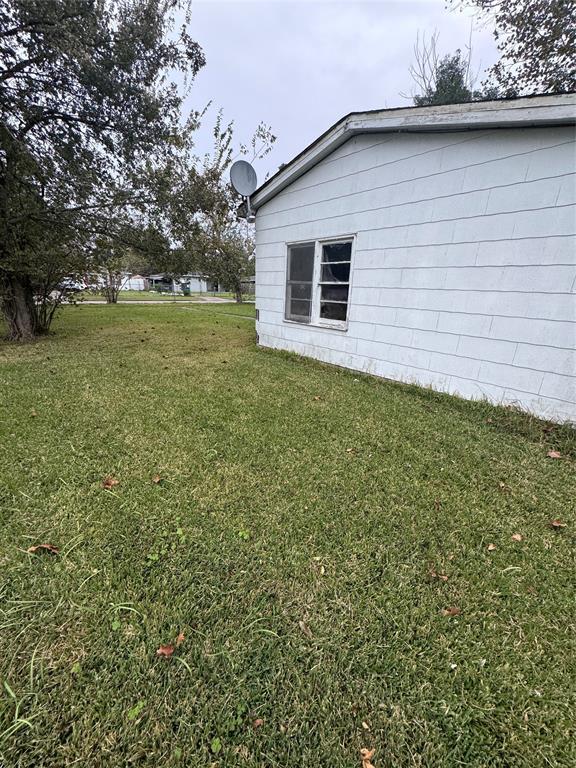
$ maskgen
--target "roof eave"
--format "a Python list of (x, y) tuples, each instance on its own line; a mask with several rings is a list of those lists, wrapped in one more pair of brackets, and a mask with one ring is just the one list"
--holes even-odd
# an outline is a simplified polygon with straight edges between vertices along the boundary
[(490, 128), (534, 127), (552, 125), (568, 125), (576, 123), (576, 93), (509, 100), (449, 105), (439, 107), (401, 108), (349, 114), (339, 121), (257, 189), (251, 199), (252, 208), (256, 210), (275, 196), (290, 184), (355, 135), (370, 133), (411, 132), (441, 132), (485, 129)]

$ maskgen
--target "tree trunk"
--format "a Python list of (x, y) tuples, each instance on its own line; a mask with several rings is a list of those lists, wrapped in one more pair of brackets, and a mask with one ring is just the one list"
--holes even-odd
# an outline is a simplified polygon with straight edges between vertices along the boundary
[(107, 284), (104, 289), (104, 295), (108, 304), (116, 304), (118, 299), (118, 292), (112, 284)]
[(29, 278), (25, 276), (7, 275), (0, 280), (0, 303), (2, 311), (8, 326), (8, 338), (13, 341), (26, 342), (33, 340), (39, 332), (37, 312), (32, 286)]
[(243, 297), (241, 285), (237, 285), (235, 289), (235, 299), (236, 303), (243, 303)]

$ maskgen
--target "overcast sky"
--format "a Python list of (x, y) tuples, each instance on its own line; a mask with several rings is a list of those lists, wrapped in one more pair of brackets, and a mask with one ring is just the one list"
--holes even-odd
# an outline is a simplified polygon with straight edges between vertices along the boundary
[[(444, 54), (467, 46), (472, 22), (470, 15), (447, 10), (445, 0), (342, 0), (264, 0), (249, 2), (242, 0), (193, 0), (190, 32), (203, 48), (207, 61), (193, 85), (187, 104), (198, 109), (212, 99), (213, 106), (197, 139), (199, 153), (210, 149), (210, 130), (218, 107), (222, 107), (226, 120), (235, 120), (237, 141), (248, 141), (259, 121), (269, 124), (278, 138), (273, 151), (265, 160), (255, 163), (259, 180), (295, 155), (347, 112), (412, 104), (399, 94), (414, 91), (408, 69), (413, 59), (413, 48), (417, 34), (439, 32), (439, 51)], [(491, 28), (474, 22), (472, 40), (474, 68), (483, 71), (497, 59)]]

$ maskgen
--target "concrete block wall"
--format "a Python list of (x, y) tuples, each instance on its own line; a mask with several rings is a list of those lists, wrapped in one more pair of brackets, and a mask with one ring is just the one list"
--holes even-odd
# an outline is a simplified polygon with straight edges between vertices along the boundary
[[(388, 378), (418, 383), (469, 398), (485, 397), (499, 403), (514, 404), (545, 418), (576, 422), (576, 198), (574, 130), (568, 127), (479, 130), (472, 132), (364, 135), (350, 140), (259, 209), (256, 218), (256, 300), (260, 345), (288, 350)], [(347, 330), (335, 330), (284, 321), (284, 305), (287, 243), (354, 234), (354, 244)]]

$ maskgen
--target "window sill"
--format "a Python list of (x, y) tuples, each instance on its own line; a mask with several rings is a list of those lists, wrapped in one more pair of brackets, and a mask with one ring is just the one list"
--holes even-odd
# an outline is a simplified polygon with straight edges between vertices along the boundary
[(305, 328), (311, 328), (332, 331), (347, 332), (348, 328), (348, 323), (331, 323), (327, 322), (319, 323), (303, 323), (298, 321), (290, 320), (283, 318), (283, 324)]

